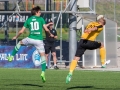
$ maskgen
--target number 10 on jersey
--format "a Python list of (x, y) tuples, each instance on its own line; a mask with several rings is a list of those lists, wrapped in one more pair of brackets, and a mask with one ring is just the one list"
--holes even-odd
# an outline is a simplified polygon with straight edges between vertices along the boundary
[(38, 30), (39, 30), (39, 22), (33, 22), (29, 23), (31, 24), (31, 31)]

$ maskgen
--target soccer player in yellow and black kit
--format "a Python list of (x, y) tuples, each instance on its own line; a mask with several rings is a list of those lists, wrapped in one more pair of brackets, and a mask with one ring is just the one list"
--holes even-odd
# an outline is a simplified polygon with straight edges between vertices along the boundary
[(103, 29), (103, 27), (106, 23), (106, 20), (105, 20), (103, 15), (99, 15), (97, 18), (97, 21), (96, 22), (92, 22), (87, 25), (85, 30), (81, 37), (78, 48), (77, 49), (75, 56), (70, 65), (70, 69), (69, 73), (66, 78), (66, 83), (69, 83), (71, 79), (71, 77), (73, 73), (73, 72), (76, 67), (78, 60), (80, 60), (80, 58), (84, 53), (86, 50), (92, 50), (100, 48), (98, 49), (100, 49), (100, 53), (102, 68), (105, 68), (108, 63), (109, 65), (110, 61), (110, 60), (107, 61), (105, 60), (106, 56), (106, 51), (102, 43), (100, 42), (95, 41), (96, 38), (100, 33)]

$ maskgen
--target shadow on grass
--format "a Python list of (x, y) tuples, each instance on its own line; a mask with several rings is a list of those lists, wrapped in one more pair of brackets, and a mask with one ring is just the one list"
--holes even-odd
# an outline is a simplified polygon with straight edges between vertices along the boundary
[(65, 90), (68, 90), (75, 89), (86, 88), (95, 88), (92, 86), (77, 86), (73, 87), (70, 87)]
[[(10, 84), (10, 86), (13, 85), (17, 85), (28, 86), (33, 86), (40, 87), (44, 87), (40, 85), (30, 84)], [(9, 86), (8, 84), (7, 86)]]
[(92, 90), (94, 89), (97, 90), (95, 89), (99, 90), (97, 89), (104, 90), (114, 90), (112, 89), (116, 90), (120, 90), (120, 88), (97, 88), (93, 86), (76, 86), (74, 87), (70, 87), (65, 90), (71, 90), (82, 89), (83, 88), (89, 90), (87, 89)]
[(44, 86), (32, 84), (22, 84), (20, 85), (29, 86), (33, 86), (42, 87)]

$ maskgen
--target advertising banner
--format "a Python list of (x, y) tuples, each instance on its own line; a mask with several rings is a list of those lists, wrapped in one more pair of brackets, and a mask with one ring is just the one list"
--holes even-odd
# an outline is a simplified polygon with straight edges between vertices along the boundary
[(14, 46), (0, 46), (0, 67), (4, 67), (8, 68), (6, 67), (12, 68), (16, 68), (14, 67), (19, 68), (40, 68), (41, 63), (41, 59), (39, 54), (35, 48), (36, 47), (28, 46), (30, 47), (26, 46), (21, 46), (20, 50), (18, 52), (15, 56), (13, 60), (14, 61), (9, 62), (7, 58), (7, 57), (11, 55), (12, 51), (14, 48)]
[(9, 24), (9, 27), (15, 27), (16, 23), (16, 19), (18, 23), (18, 27), (22, 27), (24, 23), (28, 18), (29, 17), (32, 15), (29, 13), (24, 13), (20, 14), (22, 16), (17, 15), (19, 14), (5, 13), (1, 13), (0, 16), (0, 28), (3, 24), (4, 26), (4, 24), (6, 20)]

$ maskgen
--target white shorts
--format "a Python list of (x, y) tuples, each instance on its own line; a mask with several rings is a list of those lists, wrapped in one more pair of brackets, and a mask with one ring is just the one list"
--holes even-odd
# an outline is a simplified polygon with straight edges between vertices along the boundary
[(23, 44), (26, 45), (31, 45), (35, 46), (39, 53), (41, 53), (45, 52), (43, 40), (39, 40), (33, 39), (26, 37), (28, 38), (24, 38), (22, 41)]

